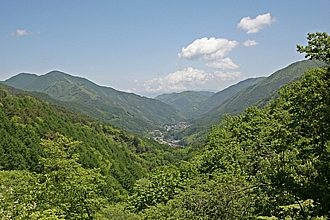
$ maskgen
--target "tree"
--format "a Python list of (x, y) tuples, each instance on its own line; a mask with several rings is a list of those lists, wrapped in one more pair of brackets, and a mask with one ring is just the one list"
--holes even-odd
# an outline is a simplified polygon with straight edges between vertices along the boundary
[(306, 53), (305, 58), (308, 58), (318, 60), (325, 62), (329, 67), (330, 63), (330, 36), (325, 32), (318, 32), (314, 33), (308, 33), (307, 39), (308, 41), (308, 45), (306, 46), (297, 45), (297, 51), (301, 53)]
[(62, 212), (66, 219), (93, 219), (94, 214), (99, 210), (104, 200), (102, 193), (103, 187), (105, 187), (105, 182), (98, 169), (85, 169), (78, 163), (79, 157), (77, 153), (77, 148), (80, 143), (59, 134), (54, 140), (42, 140), (41, 145), (46, 156), (40, 159), (42, 170), (39, 180), (39, 185), (37, 193), (39, 202), (40, 201), (45, 210), (49, 208), (59, 210)]
[(96, 213), (101, 209), (106, 201), (105, 195), (106, 185), (103, 177), (98, 169), (85, 169), (78, 162), (79, 156), (77, 153), (77, 147), (80, 142), (74, 141), (61, 135), (57, 135), (53, 140), (41, 140), (41, 146), (43, 151), (43, 155), (40, 159), (39, 172), (21, 171), (0, 171), (0, 216), (4, 219), (86, 219), (90, 220), (95, 218)]

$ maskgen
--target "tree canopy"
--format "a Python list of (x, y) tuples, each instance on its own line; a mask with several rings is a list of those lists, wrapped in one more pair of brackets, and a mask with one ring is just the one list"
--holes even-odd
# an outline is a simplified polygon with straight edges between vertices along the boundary
[(314, 33), (308, 33), (307, 37), (308, 43), (308, 45), (306, 46), (297, 45), (297, 51), (301, 53), (305, 53), (305, 57), (307, 58), (319, 60), (324, 62), (328, 65), (330, 65), (330, 36), (325, 32), (318, 32)]
[[(187, 160), (174, 160), (175, 155), (160, 148), (148, 146), (149, 141), (125, 133), (108, 125), (95, 122), (53, 107), (32, 97), (0, 87), (0, 219), (54, 219), (199, 219), (273, 219), (324, 220), (330, 218), (330, 190), (329, 185), (330, 165), (330, 71), (328, 67), (309, 70), (298, 80), (280, 89), (275, 97), (262, 107), (251, 106), (240, 114), (227, 116), (212, 128), (205, 143)], [(327, 62), (329, 52), (328, 37), (326, 33), (308, 34), (309, 45), (305, 47), (299, 46), (298, 50), (307, 54), (309, 58)]]

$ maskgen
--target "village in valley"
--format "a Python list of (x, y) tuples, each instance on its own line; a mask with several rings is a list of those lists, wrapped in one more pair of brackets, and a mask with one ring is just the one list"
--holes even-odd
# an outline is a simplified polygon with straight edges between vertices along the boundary
[(183, 147), (183, 140), (179, 137), (178, 133), (181, 131), (182, 131), (190, 126), (187, 122), (177, 122), (179, 123), (171, 124), (165, 124), (161, 130), (159, 129), (153, 130), (149, 132), (149, 136), (153, 139), (159, 143), (163, 144), (167, 144), (173, 147)]

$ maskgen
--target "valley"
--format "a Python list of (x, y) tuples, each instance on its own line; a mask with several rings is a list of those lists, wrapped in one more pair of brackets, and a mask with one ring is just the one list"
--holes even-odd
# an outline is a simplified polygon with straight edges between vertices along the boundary
[(213, 1), (63, 1), (15, 1), (0, 1), (0, 147), (0, 220), (325, 220), (330, 219), (330, 69), (329, 1), (324, 0), (291, 2), (281, 1)]
[(163, 125), (163, 127), (158, 130), (153, 130), (148, 132), (148, 136), (149, 136), (154, 140), (161, 144), (165, 144), (170, 146), (173, 147), (184, 147), (184, 140), (180, 138), (178, 134), (186, 129), (190, 126), (187, 122), (179, 122), (175, 124), (167, 124)]
[(189, 91), (180, 93), (166, 94), (159, 96), (154, 99), (139, 96), (139, 95), (118, 91), (112, 88), (100, 86), (84, 78), (72, 76), (66, 73), (55, 71), (39, 76), (33, 74), (21, 73), (7, 80), (3, 83), (10, 86), (27, 91), (34, 92), (38, 92), (38, 97), (57, 105), (62, 106), (89, 116), (98, 120), (109, 123), (119, 128), (124, 129), (130, 132), (141, 134), (147, 134), (160, 143), (176, 146), (183, 146), (195, 142), (208, 132), (211, 126), (219, 121), (223, 116), (242, 112), (246, 107), (255, 105), (263, 106), (276, 95), (276, 91), (284, 85), (298, 78), (307, 70), (314, 67), (320, 67), (324, 64), (318, 62), (305, 60), (297, 62), (274, 73), (268, 77), (254, 78), (244, 80), (223, 90), (216, 93), (206, 92), (197, 92)]

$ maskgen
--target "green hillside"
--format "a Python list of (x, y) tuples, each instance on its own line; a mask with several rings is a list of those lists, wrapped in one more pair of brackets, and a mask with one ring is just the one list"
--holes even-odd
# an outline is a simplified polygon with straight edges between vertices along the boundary
[(201, 137), (202, 135), (207, 133), (210, 127), (220, 121), (223, 116), (229, 114), (236, 114), (244, 111), (247, 107), (254, 106), (261, 106), (268, 102), (272, 98), (276, 96), (277, 90), (288, 83), (293, 81), (297, 79), (302, 76), (304, 72), (312, 68), (325, 66), (321, 62), (308, 60), (307, 60), (294, 63), (272, 74), (268, 77), (262, 79), (254, 85), (253, 85), (241, 90), (231, 97), (223, 102), (219, 106), (215, 107), (198, 118), (194, 120), (193, 125), (185, 131), (180, 135), (185, 136), (187, 142), (191, 142), (193, 140), (197, 137)]
[(167, 166), (153, 173), (150, 178), (139, 180), (135, 185), (134, 193), (130, 198), (128, 206), (132, 211), (141, 215), (143, 219), (262, 219), (266, 220), (293, 219), (307, 219), (322, 220), (329, 219), (330, 205), (329, 171), (330, 167), (330, 135), (329, 131), (330, 121), (330, 69), (322, 69), (318, 68), (309, 71), (299, 80), (281, 89), (278, 97), (263, 108), (251, 107), (238, 115), (225, 117), (221, 123), (213, 127), (201, 151), (188, 162), (182, 162), (179, 167)]
[[(320, 60), (324, 62), (306, 61), (297, 62), (242, 90), (221, 104), (224, 109), (236, 114), (220, 116), (220, 121), (213, 125), (204, 142), (195, 142), (199, 147), (175, 148), (158, 144), (150, 140), (124, 131), (63, 107), (62, 101), (58, 101), (44, 93), (22, 91), (0, 83), (0, 218), (4, 220), (15, 219), (48, 220), (104, 220), (108, 219), (129, 220), (177, 219), (184, 220), (216, 219), (231, 220), (278, 220), (283, 219), (312, 220), (327, 220), (330, 216), (330, 58), (330, 36), (326, 33), (308, 34), (308, 46), (298, 46), (298, 51), (306, 54), (307, 58)], [(27, 82), (33, 84), (39, 76), (29, 75)], [(92, 92), (91, 86), (84, 86), (78, 87)], [(241, 111), (238, 104), (251, 106)], [(32, 85), (48, 91), (44, 85)], [(16, 83), (25, 84), (20, 76)], [(79, 84), (78, 80), (69, 84), (73, 85)], [(64, 78), (57, 73), (53, 77)], [(63, 82), (67, 84), (71, 78), (69, 77)], [(196, 134), (202, 130), (195, 129)], [(58, 81), (51, 78), (50, 82)]]
[(79, 161), (84, 167), (91, 168), (100, 168), (102, 173), (107, 176), (109, 183), (116, 186), (117, 190), (128, 189), (135, 180), (145, 175), (147, 171), (160, 164), (167, 163), (168, 159), (173, 158), (170, 150), (154, 142), (126, 133), (107, 124), (102, 124), (78, 113), (69, 111), (61, 107), (50, 104), (40, 100), (28, 93), (0, 84), (0, 161), (0, 168), (3, 170), (26, 170), (37, 171), (39, 168), (39, 158), (42, 154), (40, 147), (40, 139), (53, 139), (60, 135), (64, 135), (77, 141), (81, 142), (79, 150), (80, 157)]
[(58, 71), (53, 71), (41, 76), (25, 73), (19, 74), (5, 81), (6, 84), (22, 90), (46, 93), (51, 97), (62, 102), (65, 106), (82, 113), (101, 120), (131, 131), (142, 133), (147, 130), (156, 129), (167, 123), (167, 124), (182, 120), (182, 118), (174, 108), (160, 101), (140, 96), (130, 93), (121, 92), (111, 88), (99, 86), (86, 79), (69, 75)]
[(250, 86), (254, 85), (266, 77), (261, 77), (257, 78), (250, 78), (242, 81), (223, 90), (216, 93), (200, 91), (186, 91), (178, 93), (163, 94), (154, 98), (168, 104), (174, 107), (178, 110), (189, 120), (197, 118), (213, 109), (214, 108), (219, 106), (240, 91)]
[(199, 109), (193, 113), (194, 118), (198, 118), (201, 114), (202, 115), (219, 106), (227, 100), (234, 96), (235, 95), (242, 90), (248, 87), (256, 84), (265, 78), (266, 77), (259, 77), (257, 78), (250, 78), (242, 81), (225, 89), (214, 94), (199, 105)]
[(200, 109), (200, 104), (204, 102), (210, 97), (215, 94), (213, 92), (203, 91), (183, 91), (185, 92), (175, 93), (163, 94), (156, 97), (154, 98), (168, 104), (172, 106), (182, 113), (186, 118), (191, 118), (192, 114)]
[(264, 79), (256, 84), (245, 89), (239, 92), (234, 96), (221, 105), (213, 109), (206, 114), (209, 116), (204, 116), (202, 120), (209, 118), (215, 118), (220, 116), (224, 114), (229, 114), (241, 112), (245, 109), (250, 106), (257, 105), (261, 105), (265, 103), (269, 100), (275, 95), (276, 95), (276, 91), (286, 84), (295, 80), (302, 76), (306, 71), (312, 68), (324, 66), (320, 62), (307, 60), (294, 63), (272, 74), (268, 77)]
[[(277, 98), (271, 101), (262, 108), (251, 107), (239, 115), (226, 117), (221, 123), (214, 126), (203, 146), (190, 160), (165, 165), (156, 169), (148, 176), (144, 175), (148, 163), (142, 156), (131, 153), (143, 148), (142, 139), (125, 134), (108, 125), (95, 123), (91, 120), (36, 99), (29, 95), (1, 85), (0, 94), (1, 164), (0, 179), (1, 193), (0, 214), (8, 219), (182, 219), (303, 219), (326, 220), (329, 215), (329, 190), (328, 183), (330, 150), (329, 152), (330, 134), (329, 102), (330, 74), (329, 69), (314, 69), (309, 71), (299, 80), (281, 89)], [(128, 197), (124, 188), (129, 190)], [(150, 148), (141, 152), (150, 152)]]

